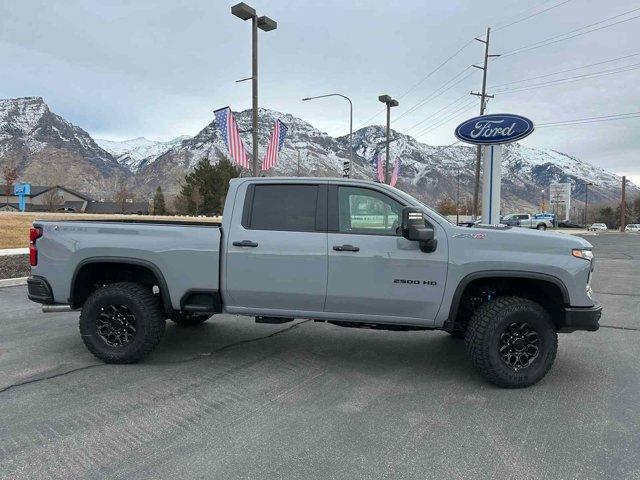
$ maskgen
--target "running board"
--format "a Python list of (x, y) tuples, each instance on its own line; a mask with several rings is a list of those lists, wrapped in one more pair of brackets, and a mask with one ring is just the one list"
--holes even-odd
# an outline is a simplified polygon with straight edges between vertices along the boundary
[(255, 318), (255, 322), (257, 323), (274, 324), (281, 324), (290, 322), (294, 320), (293, 318), (275, 317), (260, 316), (256, 316)]

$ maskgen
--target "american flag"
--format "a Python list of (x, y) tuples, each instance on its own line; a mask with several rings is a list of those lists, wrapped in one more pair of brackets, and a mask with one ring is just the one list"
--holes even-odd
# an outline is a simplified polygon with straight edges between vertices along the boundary
[(234, 161), (245, 169), (249, 169), (250, 164), (246, 150), (245, 150), (239, 133), (238, 126), (232, 113), (230, 107), (225, 107), (214, 111), (215, 118), (221, 133), (228, 148), (230, 155)]
[(384, 166), (382, 158), (382, 156), (378, 151), (375, 158), (376, 160), (377, 172), (378, 180), (380, 183), (384, 183), (385, 181)]
[(264, 171), (268, 170), (276, 164), (278, 159), (278, 156), (284, 142), (288, 129), (287, 125), (279, 120), (276, 120), (274, 130), (269, 143), (266, 154), (263, 160), (262, 169)]
[(390, 186), (394, 187), (396, 184), (398, 179), (400, 168), (400, 159), (397, 157), (394, 162), (393, 170), (392, 175), (390, 181)]

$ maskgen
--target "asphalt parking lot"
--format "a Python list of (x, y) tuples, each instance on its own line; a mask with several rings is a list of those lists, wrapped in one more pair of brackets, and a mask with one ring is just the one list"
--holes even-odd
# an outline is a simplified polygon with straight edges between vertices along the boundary
[(595, 292), (605, 308), (599, 332), (561, 335), (555, 366), (542, 382), (525, 390), (503, 390), (486, 383), (472, 368), (464, 353), (463, 343), (442, 332), (392, 332), (349, 329), (306, 321), (280, 325), (258, 325), (250, 318), (221, 315), (196, 328), (180, 328), (169, 322), (161, 347), (142, 364), (118, 366), (101, 364), (84, 348), (77, 330), (78, 313), (41, 314), (39, 306), (26, 300), (26, 287), (0, 288), (0, 478), (280, 478), (589, 479), (640, 479), (640, 234), (607, 234), (585, 237), (596, 246)]

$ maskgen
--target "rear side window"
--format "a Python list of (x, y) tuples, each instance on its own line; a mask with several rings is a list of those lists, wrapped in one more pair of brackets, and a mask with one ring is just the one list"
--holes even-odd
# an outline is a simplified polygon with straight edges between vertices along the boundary
[(316, 217), (319, 187), (315, 185), (255, 185), (250, 210), (247, 228), (258, 230), (311, 231), (316, 231)]

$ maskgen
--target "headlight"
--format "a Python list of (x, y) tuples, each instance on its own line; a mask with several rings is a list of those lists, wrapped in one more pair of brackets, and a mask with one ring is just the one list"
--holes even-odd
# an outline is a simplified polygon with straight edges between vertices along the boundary
[(589, 261), (590, 261), (594, 258), (593, 251), (590, 249), (573, 249), (572, 251), (572, 255), (577, 258), (580, 258)]

